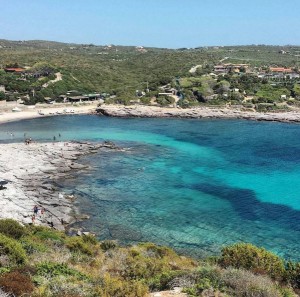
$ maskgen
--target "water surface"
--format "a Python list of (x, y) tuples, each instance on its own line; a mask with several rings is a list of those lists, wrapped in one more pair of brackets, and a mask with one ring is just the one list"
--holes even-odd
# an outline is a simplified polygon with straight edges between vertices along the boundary
[(76, 203), (85, 212), (91, 215), (91, 219), (83, 223), (86, 228), (96, 232), (101, 239), (117, 239), (124, 243), (130, 243), (140, 241), (150, 241), (171, 246), (182, 252), (199, 256), (213, 254), (219, 251), (221, 246), (240, 241), (250, 242), (267, 248), (286, 258), (300, 259), (298, 244), (300, 237), (300, 126), (296, 124), (289, 124), (235, 120), (144, 119), (123, 119), (92, 116), (63, 116), (39, 119), (35, 119), (0, 125), (0, 141), (23, 141), (24, 135), (40, 141), (59, 140), (84, 140), (95, 141), (112, 140), (118, 145), (127, 149), (125, 152), (103, 152), (85, 157), (80, 161), (95, 166), (91, 172), (75, 174), (73, 179), (61, 181), (66, 191), (73, 192), (80, 197)]

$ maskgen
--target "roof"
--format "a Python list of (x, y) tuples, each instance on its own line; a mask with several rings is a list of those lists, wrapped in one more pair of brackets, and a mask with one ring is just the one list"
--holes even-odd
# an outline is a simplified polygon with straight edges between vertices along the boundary
[(87, 99), (89, 98), (86, 96), (69, 96), (68, 99), (74, 100)]
[(25, 68), (6, 68), (3, 70), (7, 71), (16, 72), (21, 72), (25, 71)]
[(285, 73), (289, 72), (289, 73), (294, 71), (290, 68), (278, 67), (270, 67), (270, 71), (273, 72), (287, 72)]

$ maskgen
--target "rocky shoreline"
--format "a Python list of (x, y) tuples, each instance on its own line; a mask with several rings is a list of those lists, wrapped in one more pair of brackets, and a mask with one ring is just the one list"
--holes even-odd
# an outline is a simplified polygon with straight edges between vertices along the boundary
[[(102, 149), (117, 149), (113, 143), (106, 142), (102, 144), (87, 143), (79, 142), (56, 142), (52, 143), (30, 143), (28, 146), (22, 143), (4, 144), (0, 144), (0, 179), (9, 181), (0, 192), (0, 205), (1, 209), (0, 218), (11, 218), (25, 224), (31, 224), (51, 226), (59, 230), (64, 230), (66, 226), (85, 217), (74, 207), (73, 202), (76, 197), (64, 194), (59, 185), (60, 180), (68, 177), (68, 174), (75, 170), (88, 170), (87, 166), (82, 165), (76, 162), (81, 156), (89, 154), (95, 153)], [(33, 214), (33, 209), (35, 205), (40, 209), (36, 216), (32, 219)]]
[(133, 105), (135, 106), (111, 105), (103, 105), (95, 110), (100, 115), (116, 117), (130, 117), (153, 118), (189, 118), (193, 119), (206, 118), (231, 119), (243, 119), (261, 121), (293, 122), (300, 123), (300, 111), (274, 112), (267, 112), (263, 113), (233, 108), (221, 108), (199, 107), (183, 109), (179, 108), (162, 108), (164, 107)]

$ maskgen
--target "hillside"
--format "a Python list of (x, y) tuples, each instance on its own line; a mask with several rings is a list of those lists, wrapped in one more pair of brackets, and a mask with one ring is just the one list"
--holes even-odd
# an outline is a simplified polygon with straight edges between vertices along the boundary
[(239, 297), (243, 296), (260, 297), (292, 297), (299, 288), (300, 264), (285, 261), (265, 250), (248, 244), (238, 244), (228, 247), (224, 247), (219, 257), (199, 261), (179, 255), (167, 247), (157, 246), (151, 243), (142, 243), (138, 245), (125, 247), (120, 246), (114, 241), (98, 241), (91, 235), (87, 233), (80, 236), (68, 236), (61, 232), (44, 227), (29, 225), (24, 227), (12, 220), (0, 220), (0, 296), (67, 297), (99, 296), (106, 297), (130, 297), (163, 296), (152, 292), (171, 290), (179, 286), (187, 296), (200, 296)]
[[(220, 63), (248, 63), (251, 68), (258, 67), (289, 67), (298, 68), (300, 47), (292, 46), (263, 46), (205, 47), (190, 49), (166, 49), (108, 45), (104, 46), (98, 46), (91, 44), (70, 44), (46, 41), (14, 41), (0, 40), (0, 68), (14, 65), (28, 69), (42, 65), (53, 70), (48, 76), (44, 76), (37, 80), (29, 79), (16, 79), (12, 73), (8, 75), (0, 71), (0, 85), (4, 85), (9, 94), (10, 101), (16, 99), (23, 95), (27, 95), (30, 104), (42, 100), (46, 97), (54, 99), (70, 90), (77, 90), (80, 94), (93, 92), (112, 95), (118, 97), (111, 102), (118, 103), (126, 103), (135, 97), (136, 91), (150, 91), (140, 101), (149, 105), (151, 96), (157, 96), (160, 87), (169, 84), (183, 92), (183, 96), (188, 100), (188, 105), (199, 102), (194, 89), (183, 83), (183, 88), (177, 85), (183, 82), (177, 79), (182, 78), (198, 77), (213, 70), (214, 66)], [(61, 73), (63, 79), (43, 89), (42, 85), (52, 79), (55, 72)], [(172, 103), (172, 100), (161, 99), (158, 103), (164, 105)], [(201, 65), (193, 74), (188, 71), (197, 65)], [(204, 96), (211, 94), (202, 89)], [(203, 83), (201, 79), (195, 84)], [(292, 90), (293, 85), (287, 88)]]

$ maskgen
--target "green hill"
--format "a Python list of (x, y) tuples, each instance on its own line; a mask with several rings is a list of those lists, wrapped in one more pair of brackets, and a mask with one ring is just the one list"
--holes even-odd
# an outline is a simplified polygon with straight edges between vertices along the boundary
[[(126, 103), (135, 96), (136, 90), (144, 91), (148, 88), (150, 92), (143, 102), (149, 102), (149, 97), (158, 93), (158, 87), (168, 84), (176, 86), (176, 78), (193, 78), (212, 71), (213, 66), (223, 61), (227, 63), (246, 63), (253, 67), (266, 67), (273, 66), (298, 68), (300, 47), (292, 46), (262, 46), (202, 47), (191, 49), (169, 49), (111, 45), (101, 46), (90, 44), (71, 44), (48, 41), (14, 41), (0, 40), (0, 68), (14, 65), (27, 68), (26, 72), (31, 72), (30, 68), (40, 65), (53, 69), (52, 76), (44, 76), (37, 79), (31, 78), (21, 79), (13, 73), (6, 74), (4, 70), (0, 70), (0, 85), (4, 85), (9, 93), (8, 99), (13, 100), (21, 96), (27, 95), (31, 98), (27, 103), (33, 103), (44, 100), (44, 96), (54, 99), (70, 90), (76, 90), (80, 93), (103, 93), (117, 96), (117, 102)], [(55, 71), (62, 74), (62, 80), (43, 88), (42, 85), (52, 79)], [(191, 87), (183, 88), (184, 95), (187, 99), (196, 97), (193, 82)], [(197, 65), (202, 66), (192, 75), (188, 70)], [(205, 88), (195, 88), (209, 95), (212, 92), (206, 92)], [(287, 89), (291, 92), (295, 85), (290, 85)], [(0, 93), (0, 99), (4, 99), (4, 95)], [(33, 98), (33, 90), (36, 98)], [(189, 104), (193, 104), (193, 100)]]

